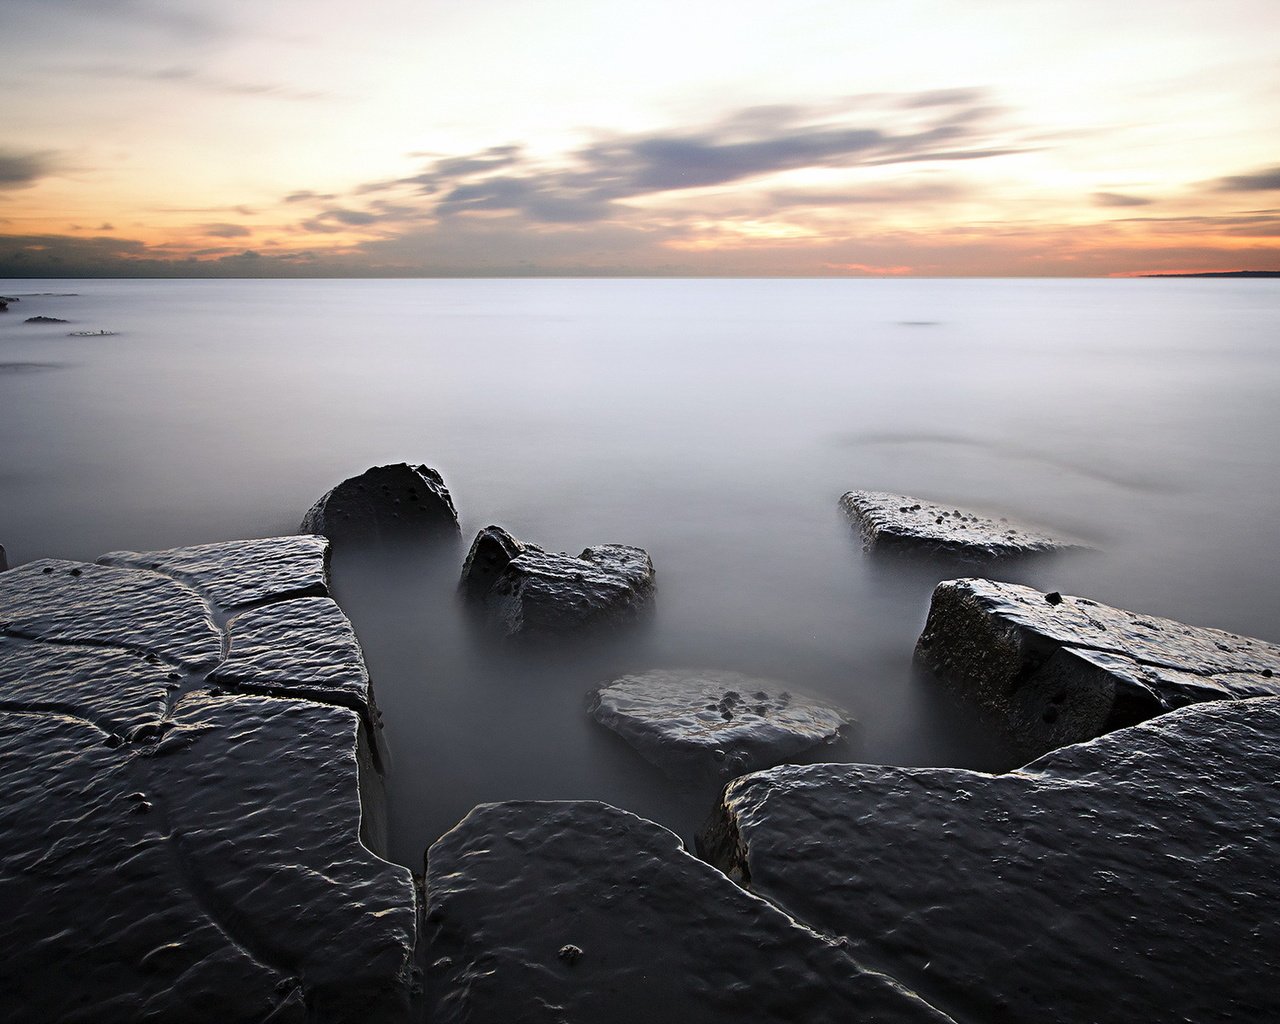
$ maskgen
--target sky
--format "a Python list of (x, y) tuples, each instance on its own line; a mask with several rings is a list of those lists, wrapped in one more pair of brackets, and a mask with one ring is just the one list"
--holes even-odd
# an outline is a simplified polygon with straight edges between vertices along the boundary
[(680, 275), (701, 276), (1095, 276), (1280, 268), (1280, 0), (731, 0), (4, 0), (0, 7), (0, 278), (120, 276)]

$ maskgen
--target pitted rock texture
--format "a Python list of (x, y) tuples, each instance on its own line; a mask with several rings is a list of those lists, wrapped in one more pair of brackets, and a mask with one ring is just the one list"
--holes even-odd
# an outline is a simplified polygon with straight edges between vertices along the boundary
[(887, 492), (849, 491), (840, 498), (841, 508), (860, 530), (866, 550), (931, 553), (964, 559), (981, 560), (1038, 554), (1084, 545), (1077, 541), (1055, 536), (1035, 528), (963, 509)]
[(652, 562), (644, 549), (621, 545), (603, 545), (586, 548), (579, 556), (548, 552), (535, 545), (520, 542), (499, 527), (490, 526), (478, 534), (466, 559), (460, 585), (461, 592), (504, 637), (560, 637), (632, 625), (651, 612), (655, 574)]
[(590, 700), (590, 712), (597, 721), (618, 733), (650, 761), (674, 775), (717, 774), (726, 777), (777, 764), (809, 748), (834, 741), (851, 719), (843, 710), (824, 701), (797, 695), (780, 683), (752, 678), (731, 671), (661, 669), (623, 677), (595, 691)]
[(432, 846), (426, 862), (427, 1018), (435, 1024), (519, 1021), (528, 1024), (651, 1024), (658, 1021), (856, 1024), (860, 1022), (945, 1022), (947, 1018), (893, 981), (865, 969), (836, 944), (818, 936), (684, 851), (675, 835), (649, 821), (597, 802), (483, 804)]
[(459, 534), (457, 515), (451, 496), (440, 474), (431, 467), (401, 463), (371, 468), (358, 476), (346, 480), (322, 496), (305, 515), (298, 533), (322, 535), (336, 542), (353, 541), (373, 542), (430, 538), (456, 538)]
[(855, 765), (785, 766), (732, 781), (701, 847), (721, 867), (816, 930), (846, 939), (852, 956), (910, 986), (956, 1020), (976, 1024), (1131, 1024), (1135, 1021), (1259, 1021), (1280, 1019), (1280, 922), (1273, 911), (1280, 893), (1280, 699), (1201, 704), (1049, 755), (1011, 774)]
[(946, 580), (935, 589), (927, 621), (916, 648), (916, 659), (993, 717), (1016, 748), (1029, 757), (1199, 701), (1280, 695), (1280, 646), (1226, 632), (1130, 612), (1085, 599), (982, 579)]
[[(365, 718), (338, 689), (355, 678), (368, 685), (358, 648), (340, 643), (271, 647), (272, 630), (287, 638), (293, 614), (302, 637), (312, 628), (349, 627), (328, 597), (290, 598), (323, 586), (324, 542), (305, 537), (226, 545), (228, 561), (189, 549), (140, 555), (175, 572), (44, 560), (0, 575), (0, 895), (0, 1018), (8, 1022), (329, 1022), (400, 1021), (409, 1011), (416, 899), (410, 874), (370, 852), (381, 847), (380, 785)], [(232, 692), (232, 673), (248, 680), (255, 673), (280, 679), (283, 697)], [(237, 623), (256, 615), (268, 625), (238, 633)]]

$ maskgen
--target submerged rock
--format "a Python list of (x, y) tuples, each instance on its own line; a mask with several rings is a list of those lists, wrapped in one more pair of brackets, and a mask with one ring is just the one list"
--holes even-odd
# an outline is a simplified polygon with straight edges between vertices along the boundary
[(456, 537), (459, 533), (456, 509), (439, 472), (424, 465), (413, 466), (401, 463), (373, 468), (336, 486), (319, 499), (305, 515), (298, 533), (323, 535), (331, 540), (370, 541), (443, 537)]
[(928, 618), (916, 648), (916, 659), (993, 717), (1023, 756), (1033, 756), (1064, 744), (1078, 742), (1193, 702), (1280, 695), (1280, 646), (1226, 632), (1138, 614), (1088, 600), (985, 579), (943, 581), (934, 591)]
[(0, 862), (0, 1018), (14, 1022), (148, 1020), (152, 1021), (397, 1022), (409, 1010), (416, 898), (410, 873), (375, 856), (384, 846), (380, 774), (358, 691), (367, 684), (362, 658), (336, 605), (327, 596), (296, 597), (300, 590), (324, 593), (324, 541), (295, 537), (140, 554), (114, 553), (108, 566), (41, 559), (0, 574), (0, 835), (5, 837)]
[(849, 491), (840, 498), (841, 509), (860, 528), (866, 551), (912, 551), (972, 559), (985, 559), (1040, 554), (1062, 549), (1082, 546), (1079, 542), (1050, 535), (1035, 528), (965, 510), (887, 492)]
[(948, 1019), (910, 992), (853, 960), (843, 949), (736, 886), (717, 870), (687, 854), (674, 833), (605, 803), (587, 802), (482, 804), (430, 848), (425, 869), (428, 1019), (435, 1023), (516, 1021), (553, 1024), (651, 1024), (655, 1021), (845, 1023), (860, 1021), (944, 1022)]
[(544, 551), (538, 546), (519, 542), (502, 528), (491, 525), (477, 535), (465, 562), (460, 583), (461, 594), (480, 609), (498, 631), (508, 637), (562, 636), (635, 623), (650, 610), (654, 587), (654, 567), (644, 549), (620, 545), (603, 545), (586, 548), (578, 557)]
[(1063, 748), (1017, 771), (998, 776), (954, 769), (918, 769), (857, 765), (787, 766), (749, 775), (730, 783), (702, 846), (713, 862), (824, 935), (840, 936), (855, 959), (880, 969), (958, 1020), (1040, 1024), (1127, 1024), (1143, 1020), (1255, 1021), (1280, 1019), (1280, 927), (1273, 910), (1280, 896), (1280, 849), (1273, 836), (1280, 809), (1280, 699), (1194, 706), (1084, 744)]
[(623, 677), (594, 692), (589, 709), (596, 720), (619, 734), (648, 760), (674, 774), (711, 773), (728, 776), (779, 763), (818, 744), (833, 742), (850, 720), (844, 711), (822, 700), (794, 695), (781, 684), (723, 671), (689, 670), (657, 670)]
[(23, 323), (34, 324), (64, 324), (69, 322), (63, 319), (40, 315), (27, 318)]

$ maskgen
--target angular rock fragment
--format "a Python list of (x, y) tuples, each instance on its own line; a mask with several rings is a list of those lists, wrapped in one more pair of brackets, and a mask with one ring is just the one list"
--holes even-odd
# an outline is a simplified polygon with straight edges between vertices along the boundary
[(618, 545), (603, 545), (586, 548), (579, 556), (548, 552), (535, 545), (520, 542), (499, 527), (491, 526), (477, 534), (464, 566), (459, 588), (465, 597), (477, 606), (500, 633), (508, 637), (564, 636), (603, 628), (631, 625), (649, 612), (654, 589), (654, 568), (648, 554), (640, 548)]
[(424, 465), (413, 466), (402, 463), (372, 468), (339, 484), (319, 499), (305, 515), (298, 533), (322, 535), (332, 540), (373, 541), (443, 537), (456, 537), (459, 532), (456, 512), (449, 492), (439, 472)]
[(620, 678), (593, 693), (589, 710), (597, 721), (621, 735), (647, 759), (670, 773), (681, 775), (710, 773), (729, 776), (776, 764), (814, 746), (834, 741), (851, 719), (841, 708), (817, 699), (796, 695), (779, 683), (747, 677), (734, 672), (701, 670), (656, 670)]
[(1273, 827), (1280, 810), (1280, 699), (1262, 699), (1193, 706), (1083, 744), (1060, 749), (1011, 774), (855, 765), (787, 766), (749, 775), (730, 783), (701, 847), (714, 863), (819, 932), (844, 937), (852, 957), (897, 979), (958, 1020), (1038, 1024), (1127, 1024), (1142, 1020), (1280, 1020), (1280, 925), (1273, 911), (1280, 894), (1280, 854)]
[[(175, 572), (44, 560), (0, 575), (0, 864), (0, 1019), (13, 1022), (151, 1020), (158, 1021), (391, 1022), (409, 1012), (416, 899), (410, 874), (370, 852), (382, 848), (379, 775), (371, 755), (369, 728), (352, 693), (368, 682), (349, 628), (328, 598), (278, 599), (323, 585), (324, 541), (289, 538), (225, 545), (225, 562), (209, 546), (136, 556)], [(224, 672), (288, 697), (218, 692), (208, 684)], [(209, 598), (217, 592), (230, 607), (258, 604), (231, 619), (230, 656), (221, 668), (227, 607)], [(291, 641), (295, 628), (310, 646)]]
[(651, 1024), (656, 1021), (741, 1022), (944, 1022), (948, 1019), (909, 991), (851, 959), (843, 949), (736, 886), (716, 870), (685, 853), (674, 833), (604, 803), (587, 802), (483, 804), (431, 847), (426, 863), (427, 1018), (435, 1023), (516, 1021), (564, 1024)]
[(866, 551), (917, 552), (980, 560), (1045, 553), (1066, 548), (1083, 546), (1077, 541), (1053, 536), (1035, 528), (965, 510), (886, 492), (849, 491), (840, 498), (841, 508), (860, 530)]
[(929, 615), (916, 648), (916, 659), (944, 679), (955, 691), (990, 714), (1020, 752), (1029, 757), (1068, 743), (1078, 742), (1193, 702), (1280, 695), (1280, 646), (1226, 632), (1138, 614), (1080, 598), (982, 579), (946, 580), (935, 588)]

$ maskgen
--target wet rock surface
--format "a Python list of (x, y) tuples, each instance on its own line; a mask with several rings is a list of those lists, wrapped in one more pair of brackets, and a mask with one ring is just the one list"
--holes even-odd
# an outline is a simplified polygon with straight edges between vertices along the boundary
[(983, 579), (944, 581), (935, 589), (928, 618), (916, 648), (917, 660), (990, 715), (1018, 750), (1029, 757), (1199, 701), (1280, 695), (1280, 646), (1217, 630), (1139, 614), (1081, 598)]
[(520, 542), (499, 527), (490, 526), (478, 534), (467, 557), (460, 583), (460, 591), (501, 635), (513, 638), (559, 637), (631, 625), (644, 617), (651, 609), (655, 575), (652, 562), (644, 549), (621, 545), (603, 545), (586, 548), (579, 556), (548, 552), (535, 545)]
[(597, 802), (482, 804), (430, 849), (426, 863), (427, 1019), (437, 1023), (494, 1021), (647, 1024), (657, 1021), (742, 1022), (944, 1022), (947, 1018), (889, 979), (866, 970), (838, 945), (822, 938), (684, 851), (675, 835), (637, 816)]
[[(358, 649), (335, 642), (275, 647), (267, 633), (345, 623), (328, 597), (296, 598), (324, 586), (324, 541), (298, 537), (141, 554), (115, 553), (109, 559), (157, 565), (157, 569), (44, 560), (15, 567), (0, 576), (0, 833), (6, 839), (0, 853), (0, 1016), (7, 1021), (399, 1021), (409, 1008), (416, 900), (409, 873), (369, 852), (381, 846), (380, 782), (364, 720), (347, 693), (367, 683)], [(256, 673), (277, 678), (276, 697), (228, 690), (258, 688)], [(249, 616), (266, 617), (268, 625), (240, 628)]]
[(1169, 1020), (1208, 1021), (1280, 1019), (1280, 926), (1274, 913), (1280, 881), (1276, 823), (1280, 814), (1280, 699), (1198, 705), (1042, 758), (1018, 771), (996, 776), (960, 770), (834, 765), (776, 768), (732, 781), (702, 845), (718, 865), (819, 932), (844, 938), (853, 957), (911, 987), (957, 1021), (1023, 1024)]
[(647, 759), (673, 775), (717, 774), (729, 776), (779, 763), (809, 748), (835, 740), (851, 718), (841, 709), (827, 702), (795, 694), (781, 683), (747, 677), (734, 672), (703, 670), (655, 670), (620, 678), (594, 692), (590, 701), (590, 711), (596, 721), (618, 733)]
[(459, 533), (456, 509), (439, 472), (424, 465), (411, 466), (401, 463), (372, 468), (339, 484), (320, 498), (304, 516), (298, 533), (322, 535), (336, 541), (373, 541), (430, 537), (456, 537)]
[(948, 505), (942, 505), (903, 495), (869, 491), (849, 491), (840, 498), (840, 507), (861, 532), (865, 550), (938, 554), (972, 560), (982, 560), (1041, 554), (1062, 549), (1082, 546), (1079, 542), (1055, 536), (1035, 528)]

